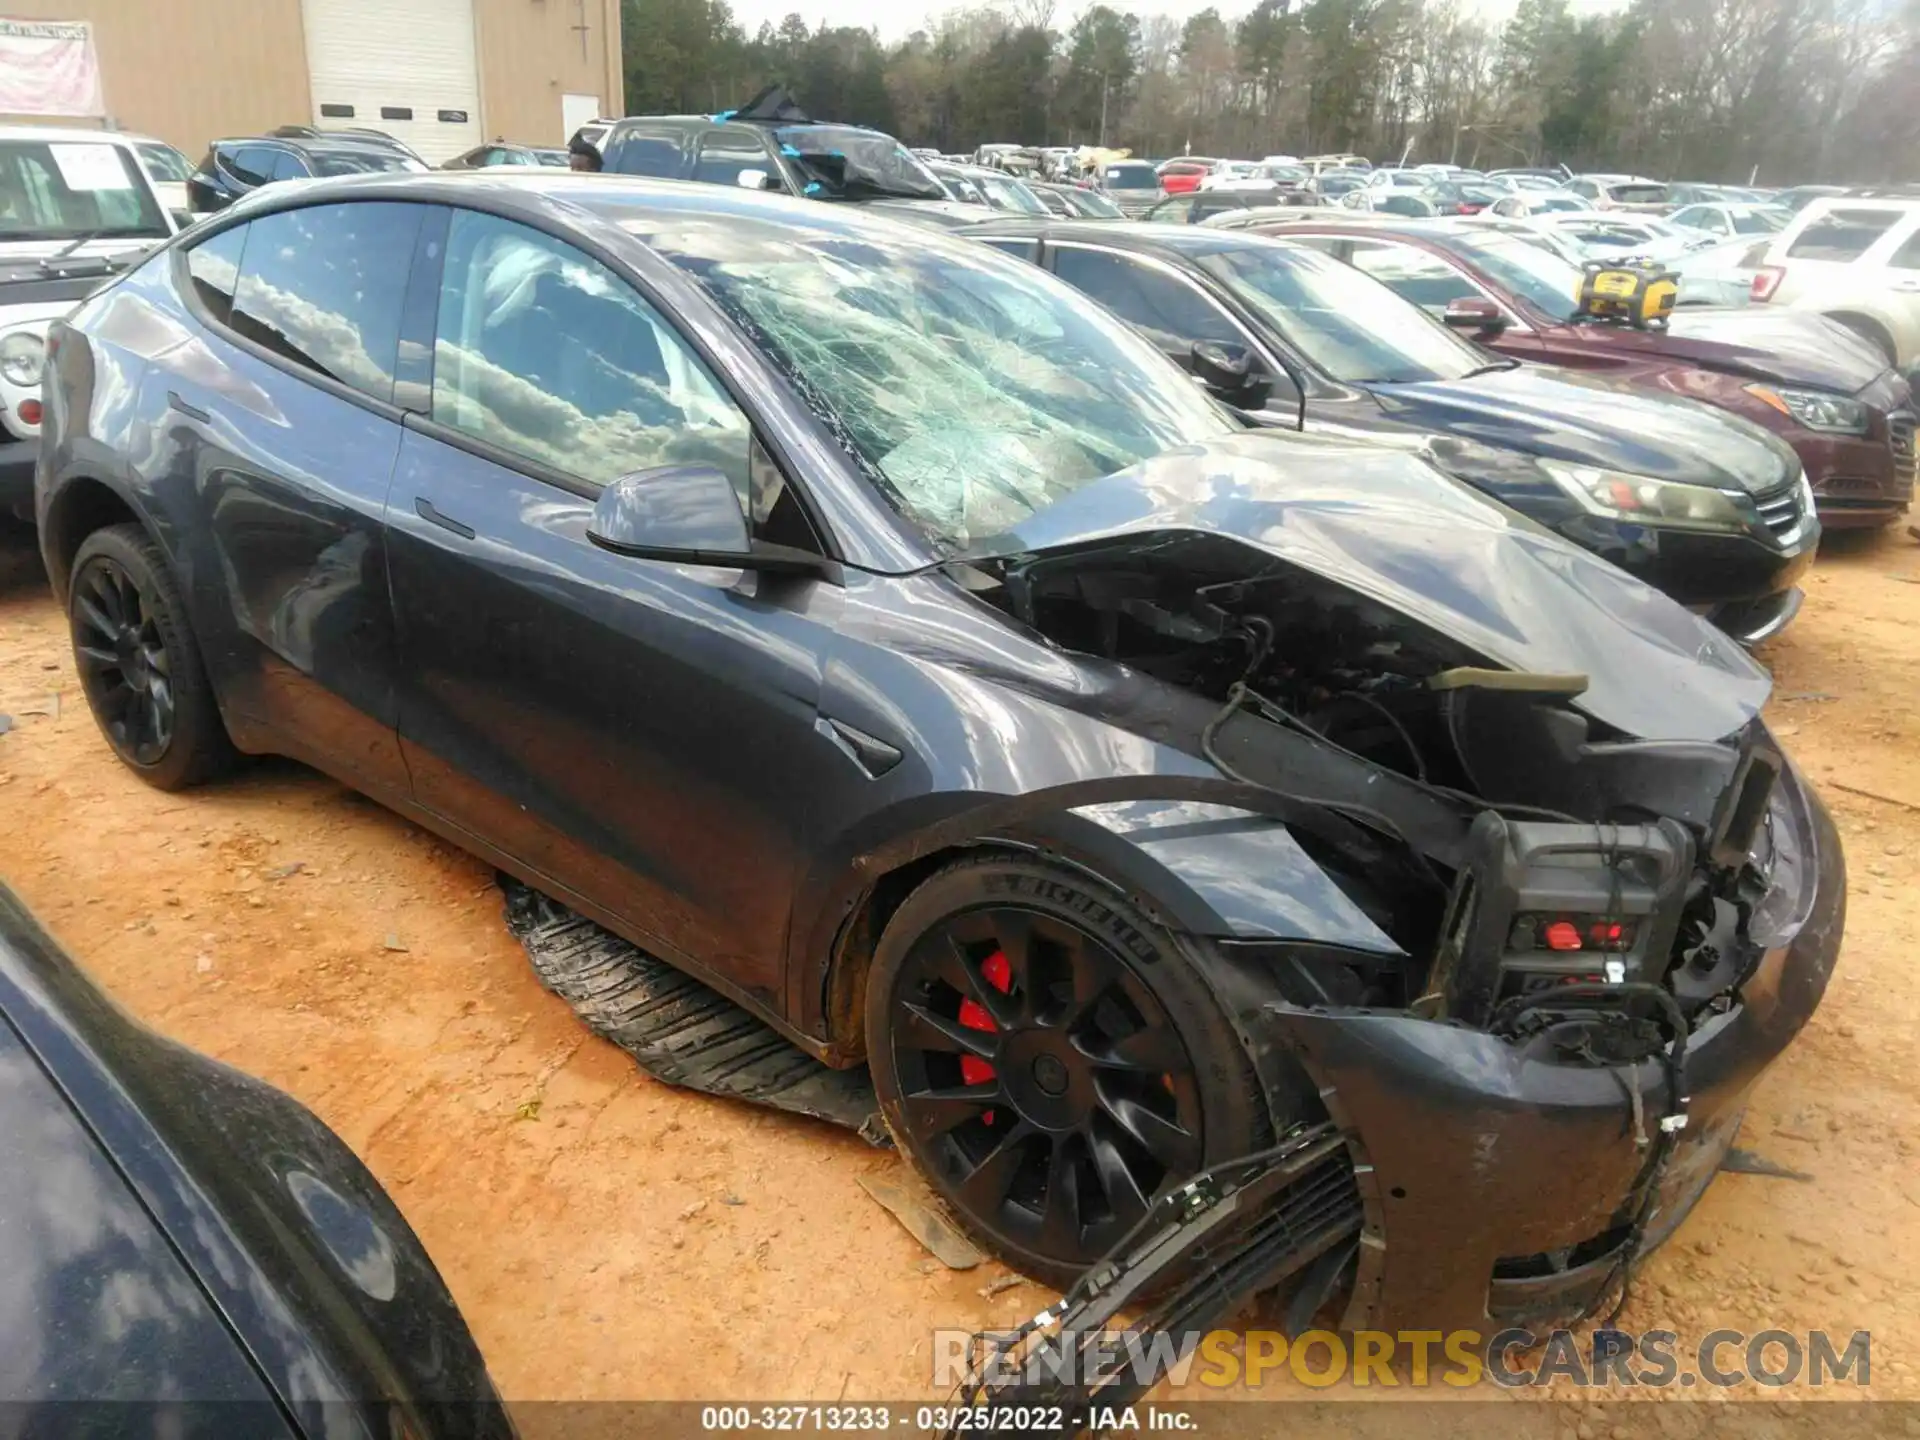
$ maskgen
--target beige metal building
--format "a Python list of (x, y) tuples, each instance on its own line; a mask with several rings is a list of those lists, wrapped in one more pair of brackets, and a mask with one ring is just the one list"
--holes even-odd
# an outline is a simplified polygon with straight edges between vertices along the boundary
[(379, 128), (407, 142), (432, 163), (497, 137), (533, 144), (560, 144), (582, 121), (620, 110), (621, 90), (620, 0), (0, 0), (0, 16), (21, 20), (91, 21), (108, 121), (117, 128), (155, 135), (197, 158), (212, 138), (258, 133), (288, 123)]

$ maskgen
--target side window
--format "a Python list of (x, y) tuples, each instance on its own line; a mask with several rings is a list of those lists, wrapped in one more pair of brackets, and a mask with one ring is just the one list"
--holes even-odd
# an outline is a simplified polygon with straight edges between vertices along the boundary
[(1442, 258), (1411, 246), (1368, 240), (1356, 240), (1350, 264), (1381, 281), (1403, 297), (1435, 313), (1442, 312), (1452, 300), (1480, 295), (1476, 286)]
[(273, 181), (308, 177), (310, 172), (303, 160), (295, 153), (282, 151), (275, 154), (270, 176)]
[(1195, 341), (1211, 341), (1244, 346), (1248, 339), (1233, 322), (1190, 283), (1121, 256), (1063, 246), (1055, 251), (1055, 274), (1127, 320), (1166, 352), (1184, 354)]
[(752, 492), (750, 422), (676, 332), (628, 283), (582, 252), (541, 232), (477, 212), (459, 210), (450, 223), (438, 311), (432, 402), (434, 421), (597, 486), (632, 471), (672, 464), (711, 464), (726, 473), (744, 502)]
[(1039, 251), (1039, 243), (1034, 239), (1010, 238), (983, 238), (982, 243), (1022, 260), (1033, 262), (1038, 261)]
[(1848, 262), (1858, 259), (1880, 239), (1900, 217), (1897, 211), (1874, 209), (1835, 209), (1810, 221), (1787, 249), (1786, 258)]
[(246, 186), (252, 187), (268, 183), (277, 152), (270, 146), (240, 146), (231, 148), (221, 148), (216, 152), (232, 176)]
[(778, 167), (764, 145), (753, 135), (736, 136), (723, 131), (712, 131), (701, 138), (692, 179), (697, 181), (725, 185), (739, 185), (743, 172), (751, 170), (760, 172), (770, 179), (778, 179)]
[(194, 246), (186, 252), (186, 263), (194, 297), (216, 319), (224, 323), (229, 321), (233, 299), (243, 255), (248, 226), (242, 225), (224, 231)]
[(1887, 263), (1890, 269), (1920, 270), (1920, 229), (1916, 229), (1908, 238), (1890, 257)]
[(1172, 223), (1187, 223), (1196, 202), (1192, 195), (1183, 195), (1156, 204), (1142, 217), (1148, 221)]
[(635, 129), (621, 134), (605, 167), (609, 172), (665, 178), (683, 178), (685, 174), (681, 138), (678, 132), (650, 132)]
[(232, 309), (231, 324), (236, 332), (293, 362), (384, 401), (391, 400), (402, 304), (422, 209), (410, 204), (366, 202), (316, 206), (264, 216), (249, 222), (247, 246)]

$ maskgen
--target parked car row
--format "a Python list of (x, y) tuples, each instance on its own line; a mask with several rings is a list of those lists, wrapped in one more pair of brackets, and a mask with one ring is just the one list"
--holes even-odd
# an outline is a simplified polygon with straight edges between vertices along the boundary
[[(259, 189), (142, 261), (53, 327), (35, 516), (89, 706), (118, 759), (152, 785), (179, 790), (263, 751), (308, 761), (719, 989), (828, 1064), (867, 1064), (896, 1141), (963, 1224), (1010, 1264), (1064, 1284), (1134, 1234), (1152, 1199), (1209, 1165), (1286, 1154), (1259, 1276), (1345, 1310), (1344, 1328), (1547, 1323), (1591, 1312), (1691, 1207), (1732, 1140), (1747, 1092), (1817, 1005), (1840, 938), (1845, 875), (1830, 821), (1759, 719), (1768, 677), (1722, 630), (1610, 560), (1648, 536), (1786, 585), (1818, 532), (1793, 448), (1729, 411), (1495, 357), (1333, 256), (1248, 232), (1005, 216), (967, 234), (918, 225), (894, 150), (777, 119), (748, 135), (628, 120), (604, 136), (609, 175), (386, 173)], [(709, 140), (736, 143), (733, 178), (701, 185), (616, 173), (633, 144), (659, 164), (700, 164)], [(1560, 508), (1544, 525), (1493, 499), (1532, 487)]]
[[(1766, 307), (1681, 309), (1660, 329), (1595, 323), (1581, 313), (1577, 300), (1580, 272), (1574, 262), (1521, 236), (1470, 221), (1349, 221), (1248, 212), (1250, 225), (1344, 259), (1497, 354), (1610, 376), (1639, 388), (1711, 404), (1772, 432), (1795, 450), (1823, 525), (1885, 525), (1904, 514), (1912, 498), (1915, 471), (1914, 402), (1909, 382), (1879, 349), (1830, 319)], [(1795, 509), (1776, 496), (1765, 503), (1781, 537), (1799, 529)]]

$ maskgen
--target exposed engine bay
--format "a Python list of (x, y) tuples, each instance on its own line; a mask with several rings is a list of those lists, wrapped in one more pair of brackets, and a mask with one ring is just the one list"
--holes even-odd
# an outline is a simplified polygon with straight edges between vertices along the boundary
[(1005, 605), (1056, 643), (1120, 663), (1219, 706), (1190, 742), (1225, 775), (1310, 805), (1287, 816), (1302, 845), (1403, 952), (1390, 964), (1373, 957), (1332, 958), (1290, 977), (1296, 1003), (1394, 1009), (1490, 1031), (1553, 1063), (1610, 1066), (1655, 1056), (1712, 1012), (1725, 1009), (1760, 955), (1746, 924), (1769, 882), (1768, 799), (1783, 762), (1756, 720), (1723, 741), (1641, 739), (1612, 729), (1578, 708), (1588, 677), (1507, 670), (1373, 598), (1268, 555), (1250, 567), (1248, 548), (1223, 537), (1177, 534), (1030, 558), (1004, 571)]

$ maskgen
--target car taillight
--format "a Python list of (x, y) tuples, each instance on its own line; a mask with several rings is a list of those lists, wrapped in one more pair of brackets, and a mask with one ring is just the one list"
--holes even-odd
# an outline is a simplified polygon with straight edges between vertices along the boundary
[(21, 400), (17, 408), (17, 416), (23, 423), (36, 426), (41, 423), (43, 416), (43, 408), (40, 400), (32, 398)]
[(1784, 278), (1784, 269), (1776, 266), (1764, 266), (1756, 271), (1751, 282), (1750, 297), (1753, 302), (1760, 303), (1768, 301), (1778, 288)]

